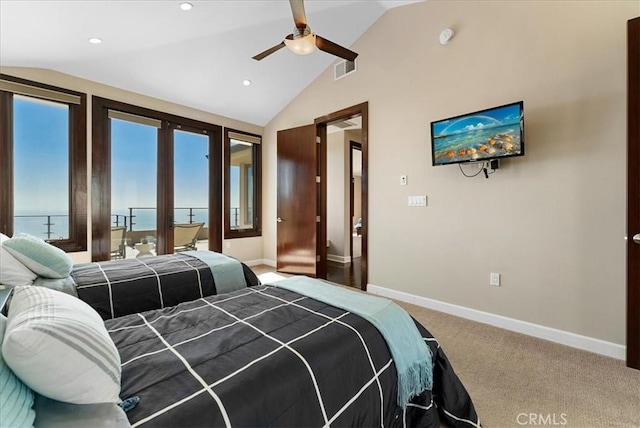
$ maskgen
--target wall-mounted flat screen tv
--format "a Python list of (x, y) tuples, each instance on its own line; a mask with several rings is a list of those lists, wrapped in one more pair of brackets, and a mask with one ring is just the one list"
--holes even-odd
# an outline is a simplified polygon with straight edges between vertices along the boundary
[(524, 134), (523, 101), (470, 113), (465, 114), (442, 120), (431, 122), (431, 134), (432, 162), (433, 166), (470, 162), (480, 162), (509, 157), (524, 155)]

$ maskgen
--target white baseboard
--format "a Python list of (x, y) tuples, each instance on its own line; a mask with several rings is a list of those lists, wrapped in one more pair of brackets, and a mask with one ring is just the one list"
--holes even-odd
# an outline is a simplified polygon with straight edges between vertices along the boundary
[(342, 256), (330, 254), (327, 254), (327, 260), (330, 261), (339, 263), (346, 264), (351, 262), (351, 258), (348, 256)]
[(277, 267), (277, 262), (273, 260), (265, 259), (261, 259), (259, 264), (263, 264), (272, 267)]
[(527, 322), (481, 311), (399, 291), (378, 286), (368, 283), (367, 290), (371, 293), (424, 307), (478, 322), (539, 338), (583, 350), (622, 360), (626, 359), (626, 346), (590, 337)]
[(252, 266), (256, 266), (264, 264), (264, 260), (262, 259), (257, 259), (253, 260), (243, 261), (246, 265), (250, 267)]

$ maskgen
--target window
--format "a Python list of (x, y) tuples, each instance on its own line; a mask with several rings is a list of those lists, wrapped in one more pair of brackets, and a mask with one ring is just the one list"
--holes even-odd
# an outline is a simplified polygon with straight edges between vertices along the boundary
[(208, 135), (183, 129), (173, 129), (174, 151), (174, 210), (173, 217), (175, 224), (194, 224), (201, 223), (205, 232), (209, 227), (209, 211), (208, 207), (209, 183), (209, 140)]
[(114, 258), (136, 257), (142, 251), (154, 254), (165, 254), (184, 249), (182, 230), (199, 225), (195, 238), (188, 243), (200, 249), (222, 251), (222, 128), (219, 126), (94, 96), (92, 100), (93, 107), (92, 188), (92, 261), (99, 261)]
[(2, 190), (0, 194), (0, 231), (5, 234), (26, 233), (40, 237), (68, 252), (83, 251), (87, 249), (86, 186), (86, 95), (5, 75), (0, 75), (0, 111), (7, 112), (0, 117), (0, 179)]
[[(125, 258), (136, 255), (140, 251), (135, 251), (135, 245), (144, 239), (146, 243), (154, 245), (157, 237), (158, 142), (158, 131), (161, 126), (160, 121), (154, 122), (148, 119), (109, 110), (111, 145), (111, 227), (115, 234), (111, 243), (111, 258)], [(121, 227), (125, 228), (123, 241), (123, 233)]]
[(225, 239), (257, 236), (261, 236), (261, 226), (260, 222), (261, 208), (261, 136), (245, 133), (225, 128)]

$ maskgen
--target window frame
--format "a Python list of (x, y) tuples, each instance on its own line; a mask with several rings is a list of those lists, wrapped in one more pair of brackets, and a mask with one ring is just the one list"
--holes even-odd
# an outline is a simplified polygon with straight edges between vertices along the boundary
[(249, 229), (231, 229), (230, 212), (230, 180), (231, 158), (230, 154), (231, 142), (230, 133), (245, 135), (253, 139), (258, 138), (262, 139), (261, 135), (251, 133), (230, 128), (224, 128), (224, 170), (225, 174), (224, 219), (224, 239), (232, 239), (262, 236), (261, 220), (262, 204), (262, 184), (261, 180), (262, 170), (262, 144), (254, 143), (250, 141), (243, 141), (252, 144), (252, 148), (254, 165), (252, 169), (253, 189), (253, 221), (254, 227)]
[(111, 141), (109, 121), (109, 109), (162, 121), (162, 125), (158, 132), (158, 185), (157, 216), (158, 230), (166, 239), (159, 239), (156, 248), (159, 254), (167, 253), (169, 248), (173, 249), (173, 234), (168, 232), (172, 229), (173, 214), (168, 211), (173, 209), (174, 196), (173, 191), (173, 130), (178, 129), (191, 132), (205, 130), (209, 138), (209, 152), (210, 156), (209, 167), (209, 250), (222, 252), (222, 127), (217, 125), (100, 97), (93, 95), (92, 100), (92, 216), (92, 262), (109, 260), (111, 213)]
[[(48, 242), (66, 252), (76, 252), (87, 251), (87, 162), (87, 94), (3, 74), (0, 74), (0, 79), (24, 85), (79, 97), (79, 104), (55, 101), (67, 105), (69, 110), (69, 238), (60, 240), (52, 240)], [(14, 232), (14, 180), (13, 149), (14, 145), (13, 124), (13, 92), (0, 90), (0, 127), (0, 182), (4, 183), (3, 190), (0, 194), (0, 232), (11, 237)], [(41, 98), (30, 94), (30, 98)]]

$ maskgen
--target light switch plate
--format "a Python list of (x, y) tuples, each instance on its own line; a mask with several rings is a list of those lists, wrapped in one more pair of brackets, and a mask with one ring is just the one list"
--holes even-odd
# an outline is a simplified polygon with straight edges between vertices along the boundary
[(408, 199), (408, 205), (412, 207), (427, 206), (427, 197), (425, 196), (409, 196)]
[(498, 273), (493, 273), (493, 271), (490, 275), (490, 285), (495, 286), (500, 286), (501, 275)]

